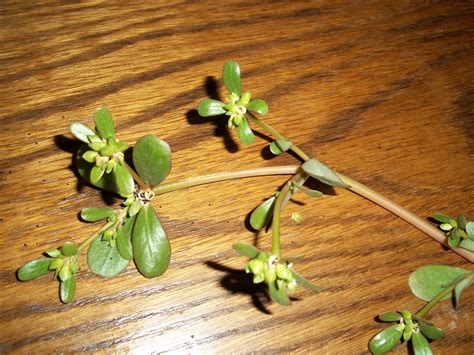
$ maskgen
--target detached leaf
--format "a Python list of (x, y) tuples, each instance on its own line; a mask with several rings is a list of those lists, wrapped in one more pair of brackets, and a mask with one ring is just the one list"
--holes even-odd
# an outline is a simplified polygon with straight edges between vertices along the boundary
[(237, 94), (240, 98), (241, 94), (241, 85), (240, 72), (240, 68), (239, 64), (235, 61), (231, 60), (232, 61), (228, 61), (224, 64), (223, 73), (223, 80), (226, 87), (229, 92)]
[(29, 281), (37, 278), (41, 276), (45, 275), (50, 271), (49, 268), (52, 259), (46, 258), (39, 259), (33, 260), (27, 263), (17, 270), (17, 275), (19, 280), (24, 281)]
[(100, 136), (103, 138), (115, 137), (115, 128), (111, 113), (106, 107), (99, 107), (95, 112), (94, 117), (95, 119), (96, 129)]
[(273, 214), (273, 210), (276, 198), (275, 195), (265, 201), (256, 208), (255, 208), (250, 217), (250, 224), (254, 230), (258, 230), (264, 228), (269, 222)]
[(268, 113), (268, 106), (266, 102), (262, 99), (253, 99), (255, 100), (251, 100), (249, 104), (245, 107), (249, 110), (253, 112), (256, 112), (260, 114), (264, 115)]
[(78, 122), (75, 122), (70, 125), (69, 129), (72, 134), (79, 140), (87, 144), (89, 143), (89, 141), (88, 136), (93, 135), (95, 135), (95, 132), (90, 128), (86, 125)]
[(444, 214), (435, 214), (431, 217), (435, 220), (442, 223), (448, 223), (453, 219), (449, 216)]
[(304, 163), (302, 166), (303, 171), (310, 176), (328, 185), (336, 187), (349, 188), (350, 186), (346, 184), (340, 179), (338, 175), (325, 165), (314, 158), (312, 158)]
[(63, 303), (67, 304), (71, 302), (74, 298), (75, 291), (76, 287), (76, 283), (75, 278), (73, 275), (72, 277), (70, 277), (66, 280), (60, 282), (60, 298)]
[(474, 284), (474, 275), (470, 276), (472, 277), (467, 277), (456, 285), (454, 289), (454, 293), (455, 307), (458, 307), (460, 303), (460, 298), (462, 293), (465, 289), (473, 284)]
[(252, 245), (243, 243), (237, 243), (233, 245), (233, 248), (239, 255), (244, 256), (250, 259), (252, 259), (256, 257), (259, 253), (259, 249)]
[(117, 248), (120, 254), (124, 259), (131, 260), (133, 257), (133, 253), (131, 240), (133, 228), (136, 219), (136, 215), (133, 216), (126, 219), (123, 225), (118, 228), (117, 233), (116, 240), (117, 244)]
[(444, 335), (443, 330), (431, 324), (428, 324), (422, 321), (421, 320), (418, 324), (421, 331), (426, 337), (433, 340), (437, 340), (443, 337)]
[(412, 334), (411, 341), (413, 346), (414, 354), (417, 355), (433, 355), (433, 352), (429, 344), (427, 339), (425, 338), (421, 332), (413, 332)]
[(105, 277), (112, 277), (117, 275), (127, 267), (129, 260), (123, 258), (120, 254), (116, 246), (109, 245), (109, 242), (98, 237), (91, 244), (88, 250), (87, 256), (87, 260), (89, 268), (95, 274)]
[(403, 330), (403, 326), (400, 324), (395, 324), (383, 330), (377, 334), (370, 340), (369, 345), (369, 350), (374, 354), (384, 354), (389, 351), (396, 346), (399, 342), (402, 336)]
[[(467, 274), (471, 273), (471, 271), (456, 267), (441, 265), (427, 265), (419, 268), (412, 273), (409, 278), (409, 285), (412, 292), (415, 296), (425, 301), (429, 301), (442, 291)], [(452, 295), (447, 295), (443, 300), (449, 299)]]
[(151, 187), (158, 185), (167, 177), (171, 169), (171, 153), (169, 145), (164, 141), (155, 136), (150, 134), (139, 139), (133, 150), (133, 163), (136, 170), (140, 177)]
[(217, 100), (210, 99), (206, 99), (202, 101), (201, 101), (199, 105), (198, 106), (198, 112), (200, 116), (205, 117), (215, 116), (224, 114), (226, 111), (224, 108), (225, 104)]
[(402, 317), (402, 315), (400, 313), (396, 312), (387, 312), (385, 313), (381, 314), (377, 317), (382, 321), (387, 322), (398, 322)]
[(111, 208), (85, 208), (81, 210), (81, 218), (86, 221), (89, 222), (95, 222), (107, 219), (109, 217), (115, 213), (113, 209)]
[(239, 138), (242, 143), (248, 145), (253, 143), (255, 137), (253, 132), (249, 126), (247, 121), (248, 120), (244, 119), (242, 121), (236, 129)]
[(169, 264), (171, 253), (171, 248), (165, 232), (154, 210), (150, 205), (146, 205), (138, 212), (132, 234), (132, 245), (135, 264), (142, 275), (148, 278), (159, 276), (165, 272)]
[(276, 282), (271, 282), (268, 286), (270, 295), (273, 300), (282, 305), (287, 306), (291, 305), (291, 302), (284, 288), (285, 287), (279, 288), (276, 286)]
[(317, 292), (322, 291), (322, 288), (312, 283), (308, 280), (293, 270), (291, 270), (291, 272), (297, 284), (309, 290)]
[(288, 140), (278, 139), (270, 144), (270, 150), (274, 155), (278, 155), (286, 151), (291, 147), (292, 143), (292, 142)]

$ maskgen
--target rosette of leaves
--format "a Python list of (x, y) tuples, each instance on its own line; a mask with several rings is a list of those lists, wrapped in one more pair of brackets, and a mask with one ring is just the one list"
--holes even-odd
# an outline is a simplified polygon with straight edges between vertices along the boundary
[(122, 196), (128, 196), (133, 193), (134, 185), (134, 181), (126, 166), (124, 158), (124, 151), (128, 149), (128, 145), (124, 142), (116, 139), (115, 125), (109, 110), (105, 107), (101, 107), (96, 110), (94, 115), (95, 125), (95, 131), (83, 123), (75, 122), (70, 125), (70, 132), (79, 140), (85, 144), (79, 150), (76, 156), (76, 163), (78, 172), (86, 181), (99, 188), (117, 193)]
[(59, 249), (55, 248), (51, 248), (45, 251), (46, 258), (42, 258), (30, 261), (18, 269), (17, 274), (18, 279), (22, 281), (29, 281), (54, 271), (55, 276), (60, 283), (59, 290), (60, 299), (64, 303), (70, 303), (74, 297), (76, 287), (75, 274), (79, 269), (79, 263), (78, 248), (73, 243), (67, 242)]
[(320, 287), (315, 285), (293, 270), (293, 261), (297, 259), (279, 258), (266, 252), (260, 250), (254, 246), (242, 243), (237, 243), (232, 247), (237, 253), (250, 259), (244, 268), (247, 273), (253, 273), (253, 283), (260, 283), (265, 282), (268, 286), (270, 296), (273, 300), (282, 305), (289, 306), (291, 303), (287, 293), (294, 293), (298, 284), (305, 288), (312, 291), (321, 291)]
[(439, 228), (447, 235), (448, 241), (449, 246), (454, 247), (460, 247), (474, 252), (474, 222), (470, 221), (467, 221), (464, 215), (461, 215), (456, 219), (444, 214), (434, 214), (431, 218), (439, 223)]
[(171, 250), (170, 244), (165, 231), (155, 211), (150, 203), (154, 196), (152, 189), (163, 181), (169, 173), (171, 168), (171, 153), (168, 144), (153, 135), (147, 135), (138, 140), (132, 154), (134, 167), (140, 179), (147, 185), (147, 189), (137, 187), (133, 193), (124, 203), (124, 208), (118, 212), (108, 208), (83, 209), (81, 216), (85, 221), (94, 222), (106, 219), (109, 225), (90, 245), (87, 257), (89, 267), (91, 271), (101, 276), (110, 277), (117, 275), (126, 268), (130, 260), (133, 260), (137, 268), (142, 275), (148, 278), (159, 276), (165, 272), (170, 262)]
[(414, 354), (433, 354), (428, 340), (436, 340), (441, 338), (445, 335), (442, 330), (429, 322), (413, 315), (407, 309), (400, 312), (389, 312), (378, 315), (378, 319), (383, 322), (395, 323), (377, 334), (369, 341), (369, 350), (374, 354), (384, 354), (392, 349), (399, 343), (402, 338), (405, 343), (410, 341)]
[(268, 113), (268, 106), (263, 99), (252, 99), (250, 91), (242, 93), (241, 84), (240, 65), (235, 61), (232, 60), (225, 63), (222, 75), (224, 84), (228, 91), (227, 103), (212, 99), (206, 99), (201, 102), (198, 107), (199, 114), (204, 117), (223, 115), (228, 116), (228, 127), (236, 129), (240, 141), (245, 144), (251, 144), (254, 139), (254, 135), (249, 125), (246, 115), (247, 111), (249, 111), (264, 115)]

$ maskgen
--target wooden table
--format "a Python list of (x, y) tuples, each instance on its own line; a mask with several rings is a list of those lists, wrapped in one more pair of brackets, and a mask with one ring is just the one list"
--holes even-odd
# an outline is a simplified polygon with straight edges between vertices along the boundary
[[(117, 278), (105, 279), (89, 273), (83, 257), (75, 302), (63, 306), (58, 299), (57, 282), (48, 276), (26, 283), (16, 281), (15, 270), (50, 247), (87, 238), (98, 226), (81, 223), (76, 216), (82, 207), (104, 205), (102, 193), (79, 181), (71, 168), (76, 145), (67, 129), (73, 120), (91, 124), (94, 108), (106, 104), (115, 116), (119, 137), (132, 145), (142, 134), (155, 133), (172, 146), (174, 167), (167, 181), (213, 172), (298, 163), (290, 154), (268, 159), (266, 136), (260, 135), (252, 146), (241, 146), (224, 119), (199, 119), (194, 108), (213, 91), (225, 95), (220, 71), (225, 60), (236, 59), (241, 63), (244, 87), (268, 102), (271, 110), (265, 120), (333, 168), (360, 181), (426, 218), (436, 212), (465, 213), (474, 220), (474, 85), (474, 7), (472, 3), (343, 2), (179, 1), (157, 2), (3, 1), (0, 6), (1, 144), (1, 185), (0, 352), (119, 352), (238, 353), (242, 352), (367, 353), (367, 341), (383, 327), (373, 320), (381, 312), (406, 308), (416, 311), (425, 303), (411, 295), (407, 282), (409, 274), (421, 265), (443, 263), (472, 269), (472, 265), (385, 210), (341, 188), (318, 200), (296, 194), (297, 204), (290, 204), (282, 214), (283, 251), (307, 255), (295, 268), (325, 289), (320, 294), (299, 290), (291, 308), (267, 302), (263, 288), (255, 287), (242, 271), (246, 260), (232, 252), (231, 245), (242, 240), (268, 249), (270, 233), (255, 234), (244, 225), (249, 211), (286, 181), (287, 177), (256, 178), (213, 184), (162, 195), (153, 202), (169, 234), (173, 250), (170, 268), (162, 277), (148, 280), (139, 275), (132, 264)], [(447, 302), (436, 307), (429, 319), (444, 327), (447, 336), (432, 346), (438, 354), (471, 354), (474, 340), (472, 289), (465, 293), (458, 311)], [(291, 213), (298, 211), (305, 217), (299, 225), (291, 220)], [(403, 344), (394, 353), (407, 353)]]

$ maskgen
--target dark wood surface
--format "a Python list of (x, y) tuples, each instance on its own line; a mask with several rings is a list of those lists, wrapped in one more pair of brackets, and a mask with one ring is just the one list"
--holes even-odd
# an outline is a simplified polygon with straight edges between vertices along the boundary
[[(1, 183), (0, 352), (127, 352), (234, 353), (246, 352), (367, 353), (367, 340), (383, 327), (372, 319), (381, 312), (406, 308), (416, 312), (424, 303), (412, 296), (407, 284), (408, 275), (419, 266), (439, 263), (471, 268), (470, 264), (379, 207), (345, 190), (318, 199), (296, 196), (301, 205), (290, 204), (282, 214), (283, 250), (288, 254), (304, 253), (307, 257), (295, 267), (325, 290), (317, 295), (300, 289), (291, 308), (268, 303), (262, 288), (254, 286), (242, 270), (246, 259), (236, 256), (230, 246), (237, 241), (257, 242), (263, 248), (269, 248), (269, 233), (256, 236), (244, 226), (247, 214), (285, 181), (285, 177), (258, 178), (214, 184), (163, 195), (153, 202), (171, 239), (173, 254), (169, 270), (160, 278), (148, 280), (140, 276), (133, 265), (115, 279), (105, 279), (89, 273), (83, 257), (75, 302), (69, 305), (60, 305), (56, 282), (47, 276), (24, 284), (16, 280), (15, 269), (49, 248), (70, 240), (81, 242), (97, 228), (80, 222), (76, 216), (82, 207), (103, 205), (101, 193), (79, 181), (71, 168), (72, 155), (77, 147), (67, 129), (72, 120), (91, 124), (95, 107), (108, 105), (116, 120), (119, 137), (132, 145), (142, 134), (155, 133), (172, 145), (174, 169), (166, 181), (213, 172), (296, 163), (289, 154), (267, 160), (265, 136), (250, 146), (240, 146), (224, 120), (199, 119), (194, 111), (199, 101), (215, 91), (226, 94), (220, 82), (222, 64), (231, 58), (241, 62), (244, 87), (271, 105), (266, 121), (335, 169), (362, 182), (425, 217), (437, 212), (465, 213), (474, 220), (474, 137), (473, 85), (474, 7), (472, 2), (374, 2), (214, 1), (122, 2), (40, 1), (3, 1), (0, 5)], [(438, 354), (472, 354), (474, 309), (472, 289), (464, 294), (461, 307), (455, 311), (447, 301), (435, 309), (430, 319), (445, 328), (446, 338), (432, 345)], [(296, 225), (289, 216), (296, 211), (303, 213), (304, 221)], [(394, 353), (407, 353), (403, 344)]]

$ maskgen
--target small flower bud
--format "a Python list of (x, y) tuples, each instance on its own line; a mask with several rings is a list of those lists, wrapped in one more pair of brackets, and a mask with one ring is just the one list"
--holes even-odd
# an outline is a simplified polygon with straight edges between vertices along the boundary
[(451, 224), (447, 223), (443, 223), (438, 227), (444, 231), (449, 231), (454, 228), (453, 227)]
[(94, 163), (98, 154), (97, 152), (92, 150), (87, 150), (82, 156), (83, 159), (90, 163)]
[(268, 267), (265, 271), (265, 279), (268, 284), (269, 284), (275, 281), (276, 279), (276, 268), (272, 267)]
[(276, 273), (279, 279), (287, 280), (290, 278), (291, 274), (291, 273), (287, 268), (286, 266), (282, 264), (278, 264), (276, 268)]
[(55, 270), (62, 267), (64, 263), (64, 260), (65, 259), (57, 257), (59, 258), (54, 258), (51, 262), (49, 268), (51, 270)]
[(255, 274), (261, 274), (264, 270), (264, 263), (261, 261), (257, 259), (254, 259), (249, 262), (249, 264), (250, 270)]
[(256, 284), (260, 283), (264, 281), (265, 277), (263, 273), (259, 274), (255, 274), (253, 278), (253, 282)]

